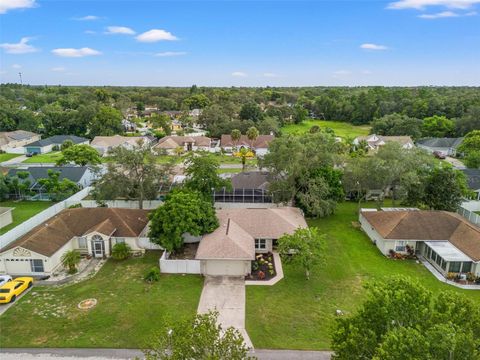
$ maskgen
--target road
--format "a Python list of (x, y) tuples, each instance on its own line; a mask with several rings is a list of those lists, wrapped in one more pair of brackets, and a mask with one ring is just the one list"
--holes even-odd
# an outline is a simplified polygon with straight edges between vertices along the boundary
[[(37, 348), (33, 349), (20, 348), (16, 349), (0, 349), (1, 360), (16, 360), (20, 359), (25, 360), (69, 360), (82, 359), (97, 360), (126, 359), (143, 358), (143, 354), (140, 350), (132, 349), (86, 349), (82, 348), (76, 349)], [(259, 360), (330, 360), (332, 353), (325, 351), (308, 351), (286, 350), (257, 350), (252, 355), (256, 356)]]

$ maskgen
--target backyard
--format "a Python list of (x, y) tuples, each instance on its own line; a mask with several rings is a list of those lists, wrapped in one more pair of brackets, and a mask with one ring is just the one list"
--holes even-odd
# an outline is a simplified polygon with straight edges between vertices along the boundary
[(357, 204), (352, 203), (339, 204), (337, 213), (327, 218), (308, 221), (310, 226), (317, 226), (321, 233), (327, 234), (328, 245), (325, 266), (314, 270), (310, 280), (306, 281), (302, 271), (287, 264), (283, 264), (285, 278), (274, 286), (247, 286), (246, 323), (247, 330), (254, 346), (260, 348), (303, 349), (330, 349), (330, 335), (334, 324), (335, 312), (338, 308), (347, 314), (355, 310), (362, 301), (364, 294), (362, 282), (372, 279), (381, 279), (387, 276), (396, 274), (416, 278), (432, 291), (437, 292), (448, 290), (460, 292), (480, 303), (480, 291), (461, 290), (438, 281), (423, 266), (412, 261), (396, 261), (385, 258), (362, 231), (352, 226), (357, 220)]
[(23, 163), (55, 163), (62, 157), (62, 153), (59, 151), (55, 151), (57, 152), (52, 152), (44, 154), (40, 154), (30, 157), (23, 161)]
[(4, 227), (0, 229), (0, 235), (5, 233), (11, 229), (22, 223), (35, 215), (40, 212), (53, 205), (55, 202), (45, 201), (0, 201), (0, 207), (13, 207), (12, 215), (13, 221), (11, 224)]
[(356, 126), (346, 122), (333, 121), (315, 120), (308, 120), (298, 124), (293, 124), (282, 127), (281, 131), (285, 134), (302, 134), (308, 132), (312, 126), (317, 125), (323, 130), (327, 128), (331, 128), (335, 133), (336, 136), (343, 137), (347, 137), (354, 138), (360, 136), (368, 135), (370, 131), (370, 126), (366, 125)]
[[(94, 278), (83, 282), (58, 288), (50, 287), (35, 287), (14, 306), (0, 317), (0, 347), (64, 347), (119, 348), (144, 348), (148, 339), (157, 332), (165, 321), (177, 321), (186, 317), (193, 317), (196, 311), (204, 279), (198, 276), (161, 275), (160, 281), (149, 284), (142, 279), (146, 270), (158, 266), (159, 252), (152, 251), (140, 258), (134, 258), (121, 262), (109, 260)], [(76, 307), (79, 301), (95, 297), (98, 301), (96, 306), (90, 310), (81, 310)]]

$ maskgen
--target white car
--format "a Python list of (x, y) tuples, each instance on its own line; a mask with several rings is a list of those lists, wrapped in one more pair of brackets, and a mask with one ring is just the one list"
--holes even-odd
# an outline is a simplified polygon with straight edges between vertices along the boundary
[(12, 281), (12, 277), (8, 275), (0, 275), (0, 287), (7, 283), (8, 282)]

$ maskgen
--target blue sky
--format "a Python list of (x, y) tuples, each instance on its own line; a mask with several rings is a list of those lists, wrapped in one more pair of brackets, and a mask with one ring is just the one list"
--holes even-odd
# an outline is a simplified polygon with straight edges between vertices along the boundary
[(0, 82), (19, 82), (18, 72), (22, 72), (24, 83), (35, 84), (92, 85), (188, 86), (192, 84), (208, 86), (266, 86), (356, 85), (480, 85), (480, 0), (323, 1), (102, 1), (0, 0)]

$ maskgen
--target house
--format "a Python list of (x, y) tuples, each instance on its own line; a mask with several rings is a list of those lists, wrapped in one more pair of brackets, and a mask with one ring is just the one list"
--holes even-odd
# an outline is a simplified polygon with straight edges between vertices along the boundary
[(12, 214), (12, 210), (13, 212), (14, 208), (6, 207), (0, 207), (0, 229), (12, 223), (13, 221)]
[(133, 121), (127, 118), (128, 119), (122, 119), (122, 125), (124, 129), (125, 132), (135, 132), (137, 128), (137, 124)]
[(463, 137), (458, 138), (427, 138), (421, 139), (416, 142), (417, 146), (428, 151), (428, 152), (432, 153), (436, 151), (444, 154), (447, 156), (456, 156), (457, 149), (463, 141)]
[(172, 155), (175, 154), (176, 149), (180, 147), (185, 151), (210, 151), (211, 147), (211, 140), (209, 137), (201, 136), (165, 136), (159, 140), (157, 144), (152, 148), (158, 151), (166, 151), (167, 153)]
[(89, 140), (85, 138), (72, 135), (56, 135), (48, 138), (39, 140), (24, 146), (25, 150), (25, 153), (43, 154), (48, 153), (57, 148), (59, 149), (62, 144), (66, 141), (69, 140), (76, 144), (84, 144), (89, 145)]
[(188, 115), (192, 117), (198, 118), (202, 113), (202, 109), (200, 109), (196, 108), (198, 109), (193, 109), (189, 111)]
[(39, 180), (48, 178), (48, 172), (50, 171), (59, 172), (59, 180), (67, 179), (77, 184), (80, 188), (84, 188), (90, 186), (97, 176), (89, 167), (85, 166), (81, 167), (77, 166), (47, 167), (39, 166), (33, 166), (31, 167), (10, 169), (6, 177), (12, 178), (17, 176), (19, 172), (27, 172), (29, 175), (25, 180), (19, 179), (20, 182), (29, 181), (31, 185), (29, 189), (35, 193), (34, 197), (46, 198), (49, 195), (44, 193), (43, 185), (40, 184)]
[(40, 135), (32, 132), (21, 130), (17, 130), (9, 132), (0, 132), (0, 150), (8, 153), (12, 153), (23, 154), (25, 150), (22, 148), (26, 145), (34, 142), (40, 140)]
[(231, 190), (223, 188), (223, 189), (214, 191), (213, 196), (214, 202), (252, 203), (272, 203), (272, 197), (268, 192), (269, 182), (271, 179), (270, 173), (266, 171), (247, 171), (232, 175), (231, 180), (232, 188)]
[(261, 157), (265, 155), (268, 151), (268, 147), (270, 143), (275, 139), (274, 135), (259, 135), (253, 142), (249, 140), (246, 135), (241, 135), (240, 139), (236, 142), (232, 140), (231, 135), (221, 135), (220, 146), (224, 151), (232, 153), (234, 148), (239, 148), (243, 147), (250, 148), (255, 151), (256, 155)]
[(90, 145), (98, 151), (101, 155), (105, 156), (108, 152), (110, 150), (116, 147), (121, 146), (128, 149), (131, 149), (143, 142), (143, 144), (152, 144), (152, 139), (146, 136), (127, 136), (115, 135), (113, 136), (96, 136), (92, 141)]
[(354, 139), (353, 144), (357, 146), (363, 141), (365, 141), (367, 145), (369, 150), (376, 151), (382, 146), (389, 142), (395, 142), (400, 144), (403, 149), (411, 149), (415, 146), (410, 136), (385, 136), (373, 134), (366, 136), (360, 136)]
[(201, 273), (205, 275), (220, 276), (245, 276), (251, 272), (251, 263), (255, 258), (255, 254), (270, 252), (278, 239), (285, 234), (292, 234), (297, 228), (306, 228), (307, 224), (300, 209), (291, 207), (282, 207), (278, 208), (258, 208), (226, 209), (216, 210), (220, 226), (213, 232), (204, 236), (200, 241), (196, 254), (196, 259), (200, 261)]
[(444, 211), (423, 211), (412, 209), (383, 209), (387, 211), (378, 211), (370, 209), (362, 209), (359, 216), (361, 227), (384, 255), (388, 255), (392, 251), (399, 253), (407, 253), (409, 249), (425, 259), (437, 270), (445, 276), (450, 272), (457, 273), (466, 273), (471, 272), (480, 277), (480, 228), (469, 222), (458, 214)]
[(21, 237), (0, 250), (0, 274), (39, 276), (46, 276), (51, 275), (61, 268), (61, 261), (62, 255), (71, 250), (76, 250), (83, 254), (98, 258), (108, 257), (111, 253), (112, 247), (117, 243), (126, 242), (133, 251), (143, 252), (144, 250), (140, 244), (141, 239), (146, 237), (148, 218), (148, 210), (109, 208), (76, 208), (64, 210), (37, 226)]
[(461, 171), (463, 172), (466, 177), (468, 186), (475, 194), (475, 196), (474, 200), (480, 200), (480, 169), (462, 169)]

